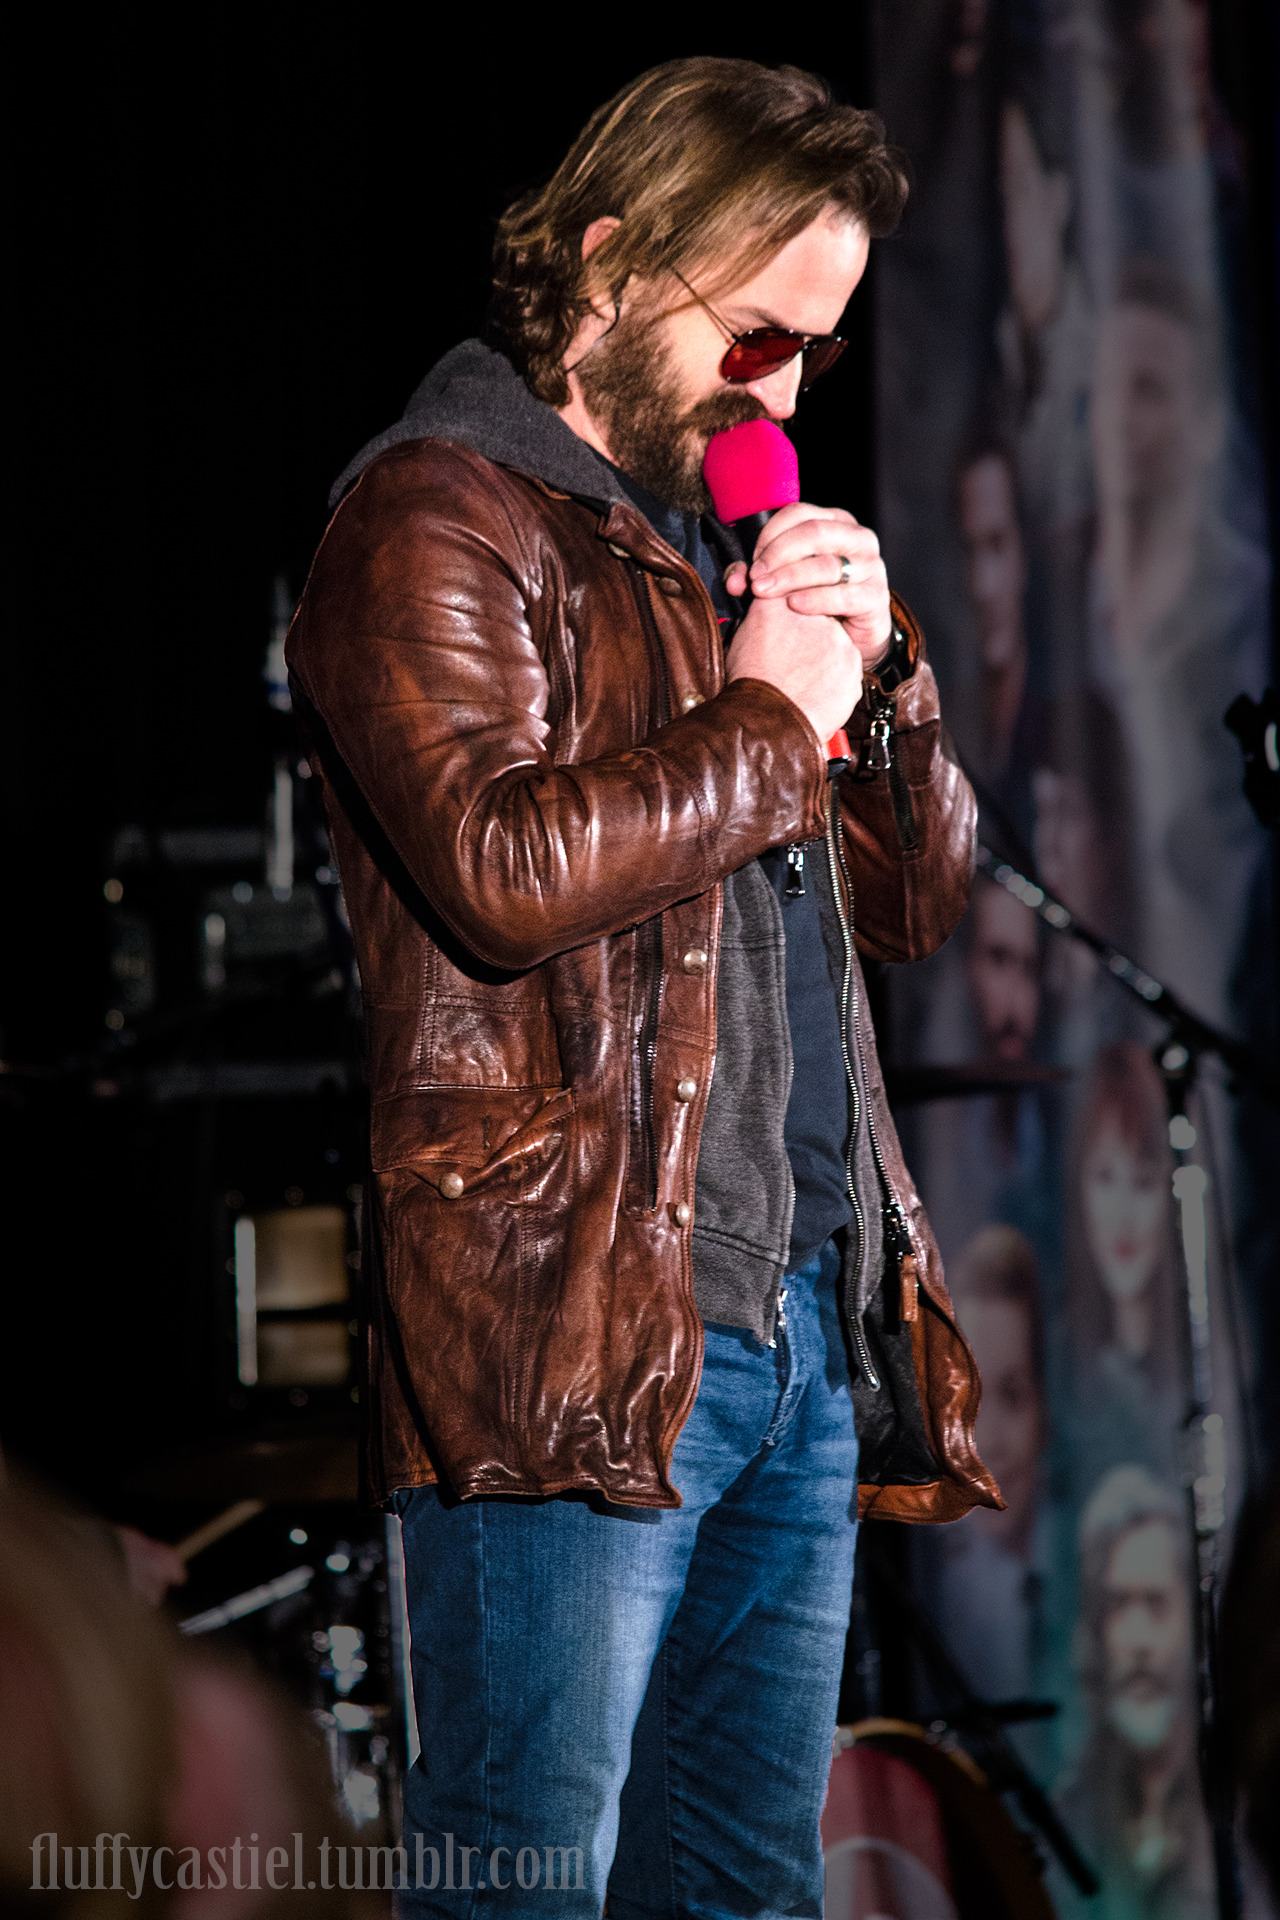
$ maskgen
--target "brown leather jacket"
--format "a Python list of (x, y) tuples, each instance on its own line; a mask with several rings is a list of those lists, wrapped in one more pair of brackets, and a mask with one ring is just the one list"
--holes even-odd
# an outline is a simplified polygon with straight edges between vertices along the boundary
[[(690, 1226), (700, 1128), (716, 1053), (717, 942), (723, 877), (771, 847), (828, 833), (825, 755), (803, 714), (775, 688), (753, 680), (725, 686), (721, 636), (703, 584), (629, 503), (591, 504), (461, 444), (407, 439), (368, 465), (326, 531), (287, 647), (296, 700), (325, 797), (358, 956), (365, 1006), (373, 1171), (366, 1242), (367, 1483), (375, 1498), (443, 1476), (460, 1496), (597, 1489), (620, 1504), (678, 1506), (668, 1465), (697, 1391), (704, 1334), (691, 1294)], [(961, 916), (970, 886), (973, 795), (943, 747), (934, 679), (923, 663), (896, 702), (896, 749), (914, 801), (918, 847), (903, 852), (886, 777), (837, 783), (859, 949), (901, 962), (936, 950)], [(980, 1383), (954, 1322), (935, 1245), (900, 1153), (872, 1048), (867, 1078), (891, 1186), (909, 1220), (921, 1285), (879, 1331), (906, 1343), (909, 1408), (930, 1465), (895, 1485), (893, 1432), (863, 1442), (863, 1510), (903, 1519), (948, 1519), (1000, 1498), (972, 1446)], [(661, 917), (659, 993), (645, 977), (646, 931)], [(870, 717), (860, 706), (849, 731), (865, 734)]]

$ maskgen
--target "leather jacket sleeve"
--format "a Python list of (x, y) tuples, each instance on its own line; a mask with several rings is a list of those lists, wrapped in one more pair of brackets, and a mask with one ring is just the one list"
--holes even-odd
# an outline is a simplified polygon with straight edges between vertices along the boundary
[(822, 750), (805, 717), (782, 693), (758, 681), (739, 681), (633, 742), (621, 699), (608, 748), (580, 758), (553, 723), (552, 673), (563, 654), (556, 631), (576, 614), (553, 550), (520, 502), (513, 478), (462, 447), (436, 443), (426, 457), (377, 461), (342, 503), (322, 543), (287, 650), (294, 680), (412, 880), (468, 949), (485, 963), (513, 972), (652, 916), (700, 892), (769, 847), (823, 832), (826, 781)]
[(854, 932), (859, 951), (870, 959), (899, 962), (923, 959), (942, 946), (966, 911), (974, 872), (977, 808), (970, 784), (953, 757), (941, 719), (937, 685), (912, 614), (895, 596), (894, 610), (898, 620), (911, 626), (921, 653), (916, 669), (894, 700), (890, 769), (867, 774), (859, 769), (858, 758), (866, 759), (872, 722), (871, 703), (864, 697), (846, 728), (855, 753), (854, 770), (839, 780), (842, 820), (854, 895)]

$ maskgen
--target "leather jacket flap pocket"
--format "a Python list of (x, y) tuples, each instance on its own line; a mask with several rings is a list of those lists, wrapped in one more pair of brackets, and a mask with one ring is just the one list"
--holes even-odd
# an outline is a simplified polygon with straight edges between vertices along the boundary
[(375, 1173), (402, 1167), (435, 1187), (447, 1198), (456, 1199), (481, 1181), (487, 1188), (507, 1175), (518, 1175), (559, 1147), (573, 1111), (572, 1089), (549, 1087), (512, 1089), (445, 1088), (426, 1090), (375, 1104), (371, 1117), (371, 1156)]

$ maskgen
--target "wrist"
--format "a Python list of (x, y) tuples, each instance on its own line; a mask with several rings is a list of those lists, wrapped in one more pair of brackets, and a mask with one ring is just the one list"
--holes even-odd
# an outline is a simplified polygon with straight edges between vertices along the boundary
[(865, 676), (879, 694), (892, 697), (915, 672), (921, 652), (919, 632), (911, 618), (903, 618), (896, 607), (892, 610), (889, 638), (883, 653), (875, 663), (866, 667)]
[(886, 633), (873, 652), (864, 656), (863, 665), (865, 673), (877, 673), (887, 661), (894, 645), (894, 632), (892, 618)]

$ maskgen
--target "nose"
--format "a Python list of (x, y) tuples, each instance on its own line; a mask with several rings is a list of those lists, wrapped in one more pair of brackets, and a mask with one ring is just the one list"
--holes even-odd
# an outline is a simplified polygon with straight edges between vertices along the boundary
[(798, 352), (792, 359), (769, 375), (746, 384), (747, 390), (764, 405), (773, 419), (780, 420), (790, 418), (794, 413), (803, 370), (803, 358)]

